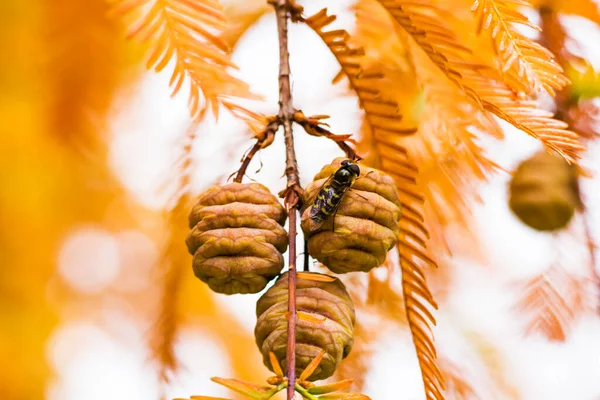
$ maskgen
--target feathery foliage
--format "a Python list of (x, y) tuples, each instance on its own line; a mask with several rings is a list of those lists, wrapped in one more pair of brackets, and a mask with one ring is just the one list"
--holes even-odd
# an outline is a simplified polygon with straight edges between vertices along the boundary
[(246, 0), (242, 8), (237, 4), (229, 4), (224, 6), (224, 14), (228, 22), (227, 26), (223, 31), (220, 36), (227, 44), (230, 49), (234, 48), (239, 40), (247, 31), (251, 27), (262, 17), (272, 10), (268, 3), (262, 0)]
[(378, 82), (378, 88), (384, 96), (394, 99), (403, 111), (403, 123), (405, 127), (418, 126), (418, 134), (403, 139), (401, 144), (409, 150), (412, 159), (419, 167), (418, 185), (425, 198), (425, 212), (427, 223), (436, 247), (448, 246), (444, 230), (451, 223), (465, 224), (470, 213), (468, 201), (474, 197), (475, 183), (485, 181), (488, 174), (493, 172), (499, 167), (486, 156), (477, 143), (477, 134), (487, 134), (502, 139), (503, 134), (499, 126), (490, 115), (471, 102), (464, 92), (447, 80), (441, 71), (401, 32), (397, 35), (389, 35), (389, 31), (394, 30), (394, 24), (382, 9), (370, 7), (370, 1), (361, 1), (354, 6), (357, 23), (357, 38), (361, 44), (370, 44), (378, 50), (371, 53), (368, 62), (384, 71), (385, 78)]
[(461, 44), (458, 34), (453, 30), (451, 25), (443, 22), (453, 17), (450, 13), (425, 1), (420, 0), (404, 4), (397, 0), (377, 0), (416, 42), (419, 46), (450, 80), (463, 89), (467, 95), (481, 107), (501, 118), (540, 141), (549, 149), (555, 151), (571, 163), (576, 162), (579, 157), (578, 153), (584, 149), (579, 143), (577, 134), (568, 130), (566, 123), (552, 119), (552, 113), (537, 108), (537, 102), (519, 97), (504, 80), (501, 73), (483, 60), (477, 59), (477, 55)]
[[(118, 39), (124, 35), (106, 12), (110, 7), (127, 21), (130, 36), (150, 45), (148, 68), (170, 71), (173, 94), (190, 91), (189, 107), (194, 121), (228, 112), (245, 123), (258, 139), (251, 154), (271, 143), (277, 146), (282, 125), (288, 160), (295, 149), (290, 143), (292, 121), (310, 134), (331, 139), (352, 159), (355, 145), (364, 165), (377, 167), (395, 178), (402, 206), (397, 251), (380, 269), (341, 276), (357, 310), (353, 348), (335, 372), (340, 382), (314, 385), (307, 380), (327, 356), (323, 350), (298, 377), (296, 390), (306, 399), (369, 399), (363, 394), (343, 392), (351, 387), (381, 390), (384, 398), (405, 395), (395, 380), (375, 389), (368, 380), (380, 333), (390, 322), (410, 329), (428, 400), (493, 396), (516, 400), (536, 391), (511, 377), (510, 352), (519, 338), (497, 343), (479, 333), (441, 332), (459, 335), (474, 354), (459, 363), (433, 344), (438, 301), (445, 321), (462, 295), (453, 293), (462, 273), (456, 264), (485, 264), (487, 242), (470, 226), (478, 186), (499, 168), (494, 158), (505, 160), (515, 149), (504, 147), (499, 154), (483, 150), (480, 139), (504, 138), (497, 117), (534, 137), (572, 163), (577, 163), (583, 149), (578, 134), (589, 143), (600, 137), (599, 76), (578, 43), (578, 30), (570, 30), (566, 15), (577, 15), (600, 24), (600, 9), (594, 0), (353, 0), (357, 26), (353, 33), (332, 27), (335, 17), (323, 10), (304, 20), (301, 7), (292, 0), (44, 0), (39, 7), (19, 0), (0, 1), (0, 46), (6, 56), (0, 67), (0, 118), (3, 122), (1, 224), (11, 228), (0, 233), (0, 302), (0, 321), (11, 330), (0, 335), (0, 352), (7, 361), (0, 369), (0, 392), (10, 399), (42, 398), (44, 393), (77, 395), (88, 378), (108, 388), (81, 360), (80, 346), (94, 350), (98, 338), (106, 349), (122, 349), (151, 323), (149, 346), (163, 385), (186, 367), (189, 346), (212, 344), (211, 366), (228, 365), (237, 379), (213, 378), (217, 382), (258, 399), (284, 389), (289, 378), (279, 364), (264, 387), (239, 380), (265, 381), (263, 361), (242, 319), (193, 278), (183, 240), (188, 231), (184, 221), (189, 208), (193, 132), (189, 131), (178, 170), (168, 178), (181, 181), (168, 211), (149, 206), (147, 188), (156, 178), (144, 162), (157, 132), (121, 114), (112, 133), (111, 111), (129, 109), (130, 88), (139, 80), (141, 48)], [(277, 27), (264, 34), (279, 36), (280, 54), (287, 53), (288, 21), (304, 23), (321, 38), (342, 69), (333, 82), (346, 81), (364, 112), (359, 138), (331, 133), (323, 115), (307, 116), (293, 107), (291, 88), (301, 92), (300, 73), (281, 56), (280, 113), (267, 118), (248, 106), (258, 98), (236, 73), (231, 50), (265, 16), (277, 20)], [(526, 330), (548, 340), (569, 343), (571, 329), (597, 305), (598, 281), (593, 264), (587, 280), (564, 266), (550, 268), (517, 287), (516, 309), (526, 320)], [(228, 155), (239, 156), (248, 145), (233, 146), (214, 155), (209, 142), (193, 156), (211, 157), (210, 165), (198, 164), (197, 169), (232, 167)], [(434, 259), (450, 250), (460, 259), (436, 270)], [(293, 305), (300, 323), (320, 324), (324, 321)], [(594, 265), (597, 239), (586, 229), (587, 247)], [(593, 195), (579, 211), (587, 221), (593, 216)], [(143, 367), (123, 363), (117, 373), (133, 373)], [(288, 180), (288, 194), (302, 192), (299, 182)], [(290, 159), (285, 172), (299, 176), (295, 160)], [(542, 108), (554, 95), (557, 113)], [(280, 324), (296, 320), (282, 310)], [(593, 324), (579, 324), (581, 332), (598, 328)], [(152, 152), (152, 162), (159, 166), (162, 154)], [(296, 238), (295, 224), (288, 224), (289, 237)], [(292, 266), (300, 245), (289, 251)], [(244, 157), (243, 181), (251, 157)], [(158, 279), (148, 272), (158, 263)], [(124, 156), (124, 143), (135, 149)], [(318, 65), (325, 60), (315, 57), (308, 61)], [(540, 29), (530, 22), (535, 20), (540, 14)], [(141, 141), (136, 133), (150, 131)], [(223, 182), (230, 171), (219, 171)], [(476, 361), (478, 373), (468, 370)], [(554, 390), (555, 381), (543, 385)], [(197, 400), (217, 397), (191, 396)]]
[(230, 58), (230, 48), (226, 40), (219, 35), (227, 29), (227, 21), (222, 7), (217, 0), (119, 0), (117, 12), (125, 14), (135, 11), (148, 10), (136, 22), (128, 33), (128, 37), (152, 41), (153, 49), (146, 66), (158, 72), (165, 68), (171, 60), (175, 58), (175, 66), (170, 82), (174, 95), (180, 91), (186, 78), (190, 80), (190, 95), (188, 103), (192, 117), (197, 120), (202, 119), (208, 109), (212, 111), (216, 119), (220, 108), (233, 109), (232, 103), (241, 99), (261, 99), (252, 93), (246, 83), (230, 74), (227, 68), (237, 68)]
[(541, 29), (532, 23), (516, 8), (529, 6), (529, 2), (525, 0), (476, 0), (471, 10), (479, 12), (479, 31), (489, 29), (495, 41), (497, 51), (500, 57), (502, 71), (506, 73), (506, 81), (512, 89), (529, 94), (537, 92), (543, 89), (554, 96), (557, 90), (564, 88), (569, 82), (563, 74), (563, 69), (556, 61), (553, 54), (547, 49), (518, 31), (517, 25), (525, 26), (537, 30)]
[(323, 40), (341, 65), (342, 70), (338, 77), (344, 76), (348, 78), (351, 87), (358, 97), (360, 106), (365, 112), (365, 117), (369, 124), (372, 132), (375, 136), (398, 135), (412, 135), (417, 129), (401, 127), (401, 117), (398, 113), (398, 103), (391, 99), (383, 98), (376, 88), (376, 83), (384, 77), (380, 71), (364, 71), (361, 67), (361, 59), (365, 54), (364, 49), (357, 47), (351, 47), (348, 42), (350, 35), (344, 29), (326, 31), (322, 30), (335, 21), (336, 17), (327, 13), (326, 8), (305, 20), (306, 24), (314, 30)]
[(551, 340), (564, 342), (574, 322), (586, 311), (591, 310), (594, 300), (590, 301), (589, 279), (574, 277), (562, 268), (554, 266), (543, 272), (525, 283), (523, 295), (517, 303), (517, 310), (528, 318), (526, 329), (527, 334), (539, 333)]
[(473, 387), (467, 378), (467, 375), (463, 369), (458, 365), (447, 359), (440, 357), (440, 367), (446, 379), (446, 387), (447, 385), (446, 393), (450, 394), (450, 398), (461, 399), (472, 399), (481, 397), (477, 390)]
[(443, 378), (435, 361), (436, 355), (430, 325), (435, 323), (435, 319), (429, 310), (427, 304), (435, 308), (437, 306), (427, 286), (420, 261), (435, 267), (435, 263), (425, 252), (425, 242), (428, 234), (423, 224), (423, 214), (418, 208), (423, 199), (416, 186), (417, 169), (409, 158), (405, 148), (398, 145), (399, 139), (414, 133), (417, 129), (403, 127), (398, 112), (398, 103), (392, 99), (386, 99), (378, 89), (377, 82), (385, 77), (382, 72), (368, 72), (361, 69), (360, 58), (365, 54), (363, 50), (350, 48), (348, 44), (349, 35), (343, 30), (324, 32), (323, 28), (335, 20), (334, 16), (328, 16), (325, 9), (307, 19), (306, 23), (322, 37), (342, 67), (342, 72), (348, 77), (351, 86), (357, 94), (364, 110), (368, 136), (373, 147), (371, 157), (366, 159), (368, 163), (376, 159), (373, 165), (394, 177), (399, 190), (403, 213), (400, 222), (400, 236), (398, 248), (402, 273), (402, 284), (407, 318), (414, 341), (428, 399), (443, 399)]
[(163, 382), (169, 382), (171, 375), (177, 370), (179, 366), (175, 351), (175, 344), (181, 320), (180, 316), (179, 299), (185, 268), (189, 261), (189, 257), (180, 244), (180, 237), (186, 234), (187, 229), (187, 217), (191, 203), (191, 197), (189, 191), (192, 169), (192, 163), (191, 152), (198, 125), (193, 123), (186, 132), (184, 144), (180, 158), (175, 164), (178, 168), (175, 174), (178, 183), (173, 197), (174, 203), (166, 219), (169, 233), (159, 263), (161, 272), (162, 290), (160, 306), (157, 321), (153, 330), (151, 347), (153, 351), (153, 357), (159, 362), (159, 376)]

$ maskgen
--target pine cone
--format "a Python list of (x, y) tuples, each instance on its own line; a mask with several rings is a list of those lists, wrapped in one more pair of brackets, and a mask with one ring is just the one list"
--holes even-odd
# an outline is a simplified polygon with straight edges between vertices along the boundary
[(576, 169), (559, 156), (542, 151), (520, 164), (513, 176), (510, 186), (510, 196), (509, 205), (513, 212), (522, 222), (530, 227), (539, 231), (550, 231), (560, 229), (566, 226), (574, 214), (576, 208), (581, 206)]
[(228, 294), (243, 293), (255, 293), (261, 291), (267, 283), (278, 275), (284, 264), (282, 253), (286, 251), (288, 243), (288, 236), (283, 226), (287, 217), (286, 212), (275, 196), (271, 194), (265, 186), (255, 183), (247, 184), (234, 183), (211, 188), (202, 194), (189, 215), (189, 219), (191, 231), (186, 240), (189, 252), (193, 255), (193, 267), (195, 275), (216, 292)]
[[(350, 353), (354, 339), (355, 312), (353, 303), (344, 285), (339, 279), (322, 274), (302, 272), (297, 274), (296, 299), (298, 314), (298, 320), (296, 328), (296, 375), (299, 376), (309, 363), (325, 349), (326, 353), (317, 369), (308, 379), (312, 381), (324, 379), (332, 376), (339, 363)], [(257, 302), (256, 312), (258, 318), (255, 330), (256, 342), (263, 356), (264, 364), (273, 371), (269, 358), (269, 352), (273, 352), (285, 372), (286, 364), (288, 292), (288, 272), (285, 272), (276, 282)]]
[(393, 178), (378, 170), (360, 165), (361, 174), (344, 196), (335, 215), (335, 222), (332, 226), (334, 219), (331, 214), (326, 223), (315, 229), (309, 215), (313, 200), (325, 182), (339, 167), (344, 158), (336, 158), (331, 164), (324, 167), (315, 177), (313, 182), (309, 184), (305, 191), (301, 226), (308, 240), (308, 253), (336, 273), (345, 273), (355, 271), (368, 271), (383, 264), (389, 250), (396, 245), (399, 231), (398, 224), (401, 214), (398, 194)]

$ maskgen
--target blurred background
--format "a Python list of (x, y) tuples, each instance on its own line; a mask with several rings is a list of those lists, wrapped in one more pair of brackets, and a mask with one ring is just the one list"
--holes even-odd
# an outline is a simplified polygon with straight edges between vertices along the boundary
[[(188, 171), (192, 196), (213, 185), (225, 182), (254, 141), (243, 124), (223, 113), (217, 122), (209, 118), (196, 126), (190, 123), (185, 91), (171, 99), (168, 74), (145, 71), (146, 47), (125, 39), (125, 28), (119, 19), (109, 16), (105, 0), (0, 0), (0, 262), (0, 392), (6, 400), (101, 400), (144, 400), (205, 395), (237, 398), (208, 379), (212, 376), (234, 377), (260, 383), (269, 375), (254, 342), (255, 303), (260, 295), (216, 295), (194, 277), (185, 245), (187, 211), (179, 200), (183, 170)], [(537, 141), (507, 126), (505, 141), (482, 139), (480, 144), (501, 169), (485, 182), (472, 183), (480, 198), (467, 199), (473, 217), (468, 226), (476, 241), (453, 234), (453, 224), (446, 228), (453, 240), (453, 255), (439, 258), (440, 270), (432, 278), (434, 293), (440, 304), (435, 335), (441, 366), (450, 379), (449, 399), (600, 400), (600, 321), (592, 278), (593, 267), (581, 214), (574, 217), (567, 229), (555, 234), (541, 233), (524, 226), (508, 209), (507, 186), (515, 166), (541, 148)], [(368, 349), (356, 350), (365, 371), (362, 391), (376, 400), (424, 400), (421, 378), (410, 335), (399, 304), (389, 316), (375, 319), (359, 312)], [(289, 29), (294, 103), (307, 114), (329, 114), (333, 133), (359, 133), (362, 116), (356, 100), (341, 86), (330, 83), (340, 68), (318, 37), (301, 25)], [(255, 110), (274, 115), (277, 109), (278, 46), (273, 12), (262, 12), (263, 2), (254, 0), (225, 3), (257, 14), (256, 23), (238, 39), (233, 56), (241, 77), (266, 99)], [(542, 275), (562, 297), (558, 335), (526, 327), (531, 322), (517, 305), (528, 294), (526, 284)], [(333, 142), (295, 131), (302, 183), (307, 184), (323, 165), (342, 154)], [(258, 154), (248, 169), (249, 178), (258, 180), (276, 193), (285, 187), (283, 142), (280, 134), (273, 145)], [(594, 176), (580, 181), (592, 236), (600, 241), (599, 145), (590, 140), (582, 163)], [(579, 51), (593, 66), (600, 62), (600, 29), (592, 20), (567, 14), (559, 16)], [(351, 31), (355, 19), (346, 1), (325, 4), (339, 18), (336, 23)], [(318, 1), (302, 1), (308, 16), (324, 6)], [(587, 104), (590, 118), (596, 117), (597, 98)]]

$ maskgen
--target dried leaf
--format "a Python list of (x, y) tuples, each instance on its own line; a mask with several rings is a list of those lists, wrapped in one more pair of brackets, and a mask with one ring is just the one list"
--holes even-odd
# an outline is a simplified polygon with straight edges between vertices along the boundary
[(267, 399), (271, 397), (273, 393), (277, 392), (277, 389), (271, 386), (262, 386), (247, 382), (236, 379), (229, 379), (216, 377), (212, 377), (211, 380), (234, 391), (254, 399)]
[(298, 319), (311, 323), (316, 324), (321, 324), (327, 320), (327, 318), (323, 316), (319, 315), (316, 315), (308, 313), (302, 311), (298, 311), (297, 314)]
[(371, 400), (371, 398), (363, 394), (357, 393), (336, 393), (332, 394), (328, 394), (321, 396), (318, 397), (318, 399), (323, 400)]
[(312, 387), (308, 389), (308, 392), (316, 395), (325, 394), (342, 390), (349, 388), (353, 382), (352, 378), (344, 380), (329, 384)]
[[(298, 379), (300, 381), (304, 381), (308, 379), (319, 365), (323, 358), (327, 352), (326, 351), (322, 349), (320, 353), (308, 364), (301, 374)], [(323, 320), (325, 319), (323, 316)]]
[(298, 272), (297, 273), (297, 277), (301, 279), (318, 282), (333, 282), (337, 279), (333, 277), (328, 275), (322, 274), (317, 274), (308, 272), (304, 272), (300, 271)]
[(280, 377), (284, 377), (284, 374), (280, 364), (275, 355), (273, 352), (269, 352), (269, 360), (271, 364), (272, 369), (275, 374)]

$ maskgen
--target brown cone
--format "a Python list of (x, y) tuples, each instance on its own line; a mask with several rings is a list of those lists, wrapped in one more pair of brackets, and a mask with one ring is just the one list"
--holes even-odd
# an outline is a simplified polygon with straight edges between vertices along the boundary
[(255, 293), (263, 290), (267, 283), (278, 275), (284, 264), (282, 253), (286, 251), (288, 243), (288, 235), (283, 228), (287, 215), (277, 198), (269, 192), (265, 186), (255, 183), (247, 184), (234, 183), (211, 188), (202, 194), (190, 213), (189, 220), (192, 230), (186, 240), (189, 252), (193, 255), (193, 267), (195, 275), (216, 292), (227, 294), (246, 293)]
[(513, 176), (510, 186), (510, 195), (509, 206), (514, 213), (522, 222), (530, 227), (539, 231), (551, 231), (563, 228), (567, 225), (580, 203), (577, 175), (575, 167), (571, 166), (559, 156), (542, 151), (520, 164)]
[[(349, 354), (353, 344), (354, 338), (355, 311), (353, 303), (344, 285), (339, 279), (332, 277), (326, 281), (310, 279), (313, 277), (329, 277), (321, 274), (304, 272), (298, 273), (296, 295), (298, 318), (296, 330), (296, 375), (299, 376), (309, 363), (325, 349), (326, 353), (318, 367), (308, 379), (312, 381), (324, 379), (332, 376), (339, 363)], [(288, 277), (287, 271), (276, 282), (257, 302), (256, 312), (258, 318), (255, 330), (256, 342), (262, 354), (265, 365), (273, 371), (269, 358), (269, 352), (273, 352), (285, 372), (287, 343)]]
[(400, 217), (400, 203), (394, 179), (378, 170), (360, 164), (361, 174), (344, 196), (335, 215), (335, 231), (332, 231), (333, 216), (329, 216), (325, 224), (316, 228), (310, 219), (309, 212), (313, 200), (325, 182), (340, 166), (344, 158), (336, 158), (331, 164), (324, 167), (315, 177), (313, 182), (306, 188), (304, 198), (305, 209), (303, 210), (301, 226), (308, 240), (308, 253), (336, 273), (344, 273), (356, 271), (368, 271), (383, 264), (390, 249), (396, 245), (399, 231), (398, 224)]

